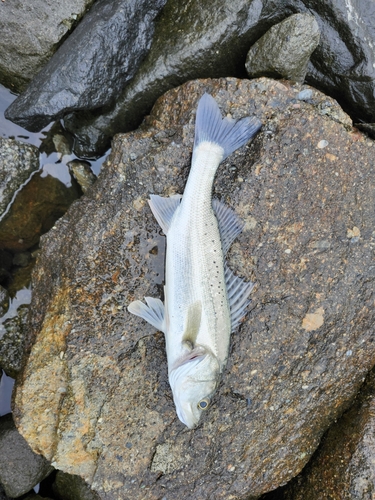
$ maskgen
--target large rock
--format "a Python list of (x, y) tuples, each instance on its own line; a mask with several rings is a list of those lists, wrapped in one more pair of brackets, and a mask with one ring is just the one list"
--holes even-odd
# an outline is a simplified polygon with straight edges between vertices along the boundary
[(29, 130), (38, 131), (51, 122), (60, 118), (72, 110), (89, 110), (101, 107), (111, 102), (123, 89), (127, 83), (134, 75), (141, 61), (145, 56), (151, 44), (154, 31), (155, 18), (167, 0), (113, 0), (98, 0), (64, 44), (58, 50), (40, 73), (34, 79), (23, 94), (18, 97), (7, 110), (6, 117)]
[(349, 111), (356, 121), (375, 122), (375, 53), (373, 49), (375, 42), (375, 5), (373, 1), (349, 2), (345, 0), (276, 0), (268, 3), (257, 0), (233, 0), (229, 3), (222, 0), (213, 0), (206, 2), (195, 0), (190, 2), (168, 2), (160, 18), (150, 52), (133, 79), (118, 98), (114, 108), (87, 113), (77, 112), (67, 116), (64, 124), (76, 137), (75, 150), (78, 156), (100, 155), (109, 147), (112, 136), (116, 133), (134, 129), (149, 111), (158, 97), (171, 88), (193, 78), (232, 76), (244, 76), (245, 55), (249, 49), (268, 29), (296, 12), (313, 14), (321, 31), (320, 43), (312, 55), (307, 74), (306, 81), (337, 99)]
[(309, 60), (312, 53), (318, 45), (320, 37), (320, 30), (314, 16), (300, 13), (291, 16), (280, 23), (275, 25), (260, 38), (251, 48), (247, 56), (245, 67), (250, 78), (254, 78), (262, 76), (266, 76), (274, 78), (283, 78), (297, 82), (303, 83), (305, 79)]
[[(315, 450), (324, 432), (349, 404), (375, 361), (373, 295), (375, 276), (373, 263), (375, 214), (372, 206), (375, 194), (374, 143), (350, 126), (350, 121), (333, 100), (311, 88), (310, 103), (298, 100), (299, 88), (266, 79), (254, 80), (223, 79), (194, 81), (172, 90), (159, 100), (146, 124), (137, 131), (116, 136), (110, 157), (96, 183), (43, 238), (43, 248), (34, 275), (33, 313), (28, 339), (29, 360), (18, 379), (13, 411), (19, 428), (34, 450), (49, 458), (59, 470), (82, 476), (103, 499), (128, 498), (256, 498), (288, 481), (300, 471)], [(240, 330), (233, 335), (229, 363), (212, 405), (196, 430), (187, 430), (177, 418), (168, 381), (163, 334), (125, 310), (130, 301), (145, 295), (162, 296), (164, 239), (146, 201), (150, 192), (165, 195), (183, 192), (190, 163), (197, 101), (205, 91), (212, 93), (224, 113), (237, 117), (255, 113), (265, 125), (253, 143), (229, 157), (219, 169), (214, 189), (217, 196), (236, 209), (246, 228), (230, 250), (229, 261), (235, 272), (257, 283), (249, 313)]]
[(370, 500), (374, 497), (375, 481), (375, 370), (372, 370), (354, 404), (327, 433), (321, 445), (311, 461), (301, 475), (287, 487), (285, 494), (285, 500), (329, 500), (335, 498), (342, 500)]
[(52, 0), (34, 0), (30, 2), (25, 2), (21, 0), (2, 1), (0, 20), (0, 82), (14, 91), (18, 92), (26, 87), (27, 83), (35, 76), (51, 57), (62, 40), (92, 4), (94, 0), (64, 0), (64, 2), (56, 2)]

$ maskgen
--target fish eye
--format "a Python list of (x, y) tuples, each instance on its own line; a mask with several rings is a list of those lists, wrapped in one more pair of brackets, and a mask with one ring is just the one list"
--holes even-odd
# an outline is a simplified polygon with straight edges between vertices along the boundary
[(208, 398), (205, 398), (201, 400), (198, 404), (198, 408), (202, 410), (206, 410), (208, 408), (209, 404), (209, 402), (210, 402)]

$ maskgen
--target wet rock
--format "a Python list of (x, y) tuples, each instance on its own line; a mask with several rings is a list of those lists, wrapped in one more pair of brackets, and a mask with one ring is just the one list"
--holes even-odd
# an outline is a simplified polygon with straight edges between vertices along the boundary
[(49, 175), (44, 177), (39, 173), (34, 175), (21, 191), (18, 194), (7, 213), (0, 222), (0, 248), (5, 248), (16, 252), (20, 252), (28, 249), (34, 245), (39, 241), (40, 236), (51, 228), (56, 220), (64, 214), (72, 202), (80, 196), (79, 190), (75, 184), (70, 187), (65, 186), (61, 181)]
[(0, 285), (0, 317), (1, 317), (7, 312), (9, 305), (9, 295), (6, 289)]
[(28, 304), (18, 308), (17, 316), (7, 319), (0, 324), (0, 365), (9, 377), (15, 378), (20, 370), (22, 358), (24, 351), (25, 331), (29, 308)]
[(103, 154), (108, 148), (114, 134), (136, 128), (159, 96), (171, 88), (194, 78), (233, 76), (244, 76), (245, 55), (251, 46), (270, 28), (296, 12), (313, 14), (321, 31), (320, 42), (309, 63), (306, 81), (336, 98), (358, 121), (375, 122), (375, 53), (373, 49), (375, 42), (375, 29), (372, 20), (375, 14), (375, 4), (370, 0), (354, 3), (343, 0), (322, 2), (318, 0), (279, 0), (271, 2), (261, 2), (257, 0), (232, 0), (230, 5), (222, 0), (214, 0), (207, 3), (192, 1), (187, 5), (183, 2), (168, 2), (159, 20), (151, 49), (135, 76), (110, 109), (104, 108), (95, 112), (83, 113), (75, 112), (65, 118), (65, 126), (76, 136), (75, 151), (78, 156), (90, 157)]
[(13, 258), (13, 264), (16, 266), (25, 267), (29, 264), (32, 257), (30, 252), (18, 252), (20, 253), (16, 253)]
[(59, 49), (44, 68), (31, 83), (25, 92), (18, 97), (6, 111), (6, 117), (29, 130), (38, 131), (51, 122), (63, 117), (67, 112), (74, 110), (90, 110), (99, 108), (113, 101), (131, 79), (150, 48), (153, 35), (155, 19), (167, 0), (114, 0), (110, 2), (106, 0), (98, 0), (64, 44)]
[(275, 25), (268, 31), (253, 45), (248, 53), (245, 66), (248, 74), (250, 78), (265, 76), (276, 78), (283, 78), (302, 83), (305, 79), (307, 71), (308, 62), (312, 53), (319, 44), (320, 34), (320, 30), (315, 17), (309, 14), (296, 14)]
[(25, 440), (18, 432), (13, 422), (11, 414), (0, 417), (0, 481), (7, 495), (11, 497), (18, 497), (30, 490), (44, 478), (51, 473), (53, 469), (43, 456), (38, 455), (33, 452)]
[(7, 288), (10, 296), (15, 297), (18, 292), (23, 289), (30, 287), (32, 270), (33, 270), (36, 261), (33, 257), (27, 265), (28, 266), (20, 267), (14, 267), (12, 270), (11, 276), (7, 284)]
[(0, 44), (0, 83), (16, 92), (24, 89), (29, 81), (39, 72), (56, 50), (59, 44), (79, 20), (85, 12), (92, 4), (94, 0), (68, 0), (57, 3), (50, 0), (45, 1), (37, 0), (27, 3), (17, 0), (12, 2), (4, 1), (1, 5), (0, 28), (1, 35)]
[(53, 485), (53, 490), (58, 499), (65, 500), (98, 500), (100, 497), (94, 492), (90, 488), (81, 477), (65, 473), (58, 470), (55, 481)]
[(375, 137), (375, 123), (358, 123), (354, 125), (359, 129), (367, 133), (368, 135), (374, 139)]
[(90, 163), (82, 160), (74, 160), (67, 163), (69, 170), (78, 183), (82, 189), (83, 193), (85, 193), (89, 187), (93, 185), (96, 180), (96, 176), (92, 171), (90, 167)]
[(30, 176), (33, 172), (39, 169), (39, 150), (34, 146), (10, 139), (0, 137), (0, 215), (4, 213), (14, 194), (20, 187)]
[(340, 498), (340, 500), (372, 500), (374, 491), (375, 479), (374, 459), (375, 449), (375, 371), (372, 370), (354, 404), (326, 434), (321, 445), (311, 461), (299, 477), (294, 480), (287, 488), (285, 495), (285, 500), (307, 500)]
[[(256, 497), (287, 482), (303, 468), (319, 444), (322, 435), (353, 399), (375, 359), (373, 338), (375, 269), (372, 263), (375, 245), (373, 200), (375, 195), (373, 142), (348, 125), (350, 121), (333, 100), (312, 89), (312, 104), (295, 99), (301, 88), (265, 79), (253, 80), (222, 79), (194, 81), (172, 90), (162, 97), (141, 129), (115, 137), (112, 152), (95, 185), (57, 223), (55, 229), (42, 238), (43, 245), (34, 274), (33, 313), (27, 337), (29, 358), (17, 383), (14, 406), (17, 425), (34, 450), (43, 454), (61, 471), (82, 476), (102, 498), (205, 498)], [(246, 226), (229, 253), (229, 263), (236, 273), (257, 283), (247, 319), (234, 335), (227, 369), (212, 405), (196, 430), (188, 431), (177, 419), (168, 382), (163, 334), (127, 312), (126, 305), (135, 298), (162, 295), (165, 240), (146, 203), (149, 193), (165, 195), (183, 192), (191, 158), (196, 102), (206, 90), (214, 95), (224, 113), (237, 117), (255, 113), (265, 125), (253, 143), (229, 157), (219, 169), (214, 189), (216, 195), (236, 209)], [(321, 112), (328, 101), (344, 124)], [(355, 226), (361, 230), (357, 242), (347, 237), (347, 230)], [(322, 139), (329, 144), (322, 149), (317, 146)], [(330, 245), (315, 245), (326, 240)]]

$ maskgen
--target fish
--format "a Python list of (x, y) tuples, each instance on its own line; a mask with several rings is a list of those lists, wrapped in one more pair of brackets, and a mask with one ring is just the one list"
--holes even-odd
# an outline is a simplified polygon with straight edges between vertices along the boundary
[(206, 93), (199, 100), (196, 114), (194, 143), (191, 166), (183, 195), (177, 194), (166, 198), (152, 193), (148, 202), (152, 212), (166, 236), (164, 303), (158, 298), (145, 297), (145, 302), (137, 299), (128, 305), (128, 311), (144, 319), (165, 335), (169, 382), (179, 420), (191, 430), (198, 425), (202, 412), (209, 408), (227, 362), (230, 344), (230, 335), (238, 326), (245, 314), (254, 284), (234, 275), (226, 263), (225, 257), (233, 241), (243, 229), (243, 224), (233, 210), (212, 196), (214, 178), (220, 163), (236, 150), (251, 140), (261, 127), (261, 122), (254, 116), (235, 120), (228, 117), (222, 118), (218, 105), (212, 96)]

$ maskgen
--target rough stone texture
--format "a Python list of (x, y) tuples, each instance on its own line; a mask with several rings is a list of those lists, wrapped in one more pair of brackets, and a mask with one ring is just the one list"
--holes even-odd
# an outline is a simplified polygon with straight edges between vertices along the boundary
[(275, 25), (268, 31), (253, 45), (248, 53), (245, 66), (248, 74), (250, 78), (265, 76), (276, 78), (283, 78), (303, 83), (306, 76), (308, 63), (311, 55), (318, 45), (320, 37), (320, 30), (314, 16), (307, 14), (296, 14)]
[(57, 51), (40, 73), (33, 79), (26, 91), (17, 98), (7, 110), (6, 117), (29, 130), (38, 131), (51, 122), (61, 118), (68, 112), (74, 110), (87, 110), (99, 108), (114, 100), (133, 76), (150, 47), (154, 31), (155, 18), (167, 0), (97, 0), (89, 12), (67, 40)]
[(62, 39), (68, 34), (72, 27), (92, 4), (94, 0), (66, 0), (62, 2), (56, 2), (52, 0), (34, 0), (30, 2), (25, 2), (21, 0), (5, 1), (0, 4), (0, 83), (16, 92), (24, 89), (29, 81), (33, 78), (46, 63), (55, 51)]
[(0, 285), (0, 317), (4, 315), (7, 311), (9, 307), (9, 295), (6, 289)]
[(32, 172), (36, 171), (39, 167), (39, 150), (34, 146), (17, 141), (12, 139), (8, 139), (0, 137), (0, 215), (4, 213), (14, 194), (30, 176)]
[(0, 417), (0, 482), (9, 497), (19, 497), (30, 490), (43, 479), (51, 473), (53, 469), (44, 457), (35, 454), (22, 436), (18, 432), (13, 422), (11, 414)]
[(53, 490), (57, 497), (66, 500), (98, 500), (100, 497), (94, 492), (90, 488), (80, 476), (67, 474), (59, 470), (56, 475), (55, 481), (53, 485)]
[(0, 367), (5, 371), (7, 375), (15, 379), (21, 368), (22, 357), (25, 349), (25, 331), (29, 309), (29, 305), (25, 304), (17, 308), (17, 314), (7, 319), (1, 321), (0, 326)]
[(67, 165), (71, 174), (76, 180), (80, 186), (84, 194), (95, 182), (97, 177), (92, 171), (90, 167), (90, 163), (80, 160), (74, 160), (67, 163)]
[[(325, 430), (352, 401), (366, 374), (375, 363), (374, 325), (374, 209), (374, 143), (349, 125), (350, 121), (333, 100), (312, 89), (310, 104), (297, 99), (300, 88), (265, 79), (253, 80), (220, 79), (190, 82), (162, 97), (141, 130), (116, 136), (110, 158), (92, 189), (57, 222), (55, 229), (42, 238), (43, 246), (34, 275), (33, 312), (28, 340), (29, 359), (17, 382), (14, 409), (17, 425), (34, 450), (42, 453), (62, 471), (81, 475), (103, 499), (220, 498), (254, 498), (285, 483), (300, 471), (315, 450)], [(232, 155), (219, 169), (214, 193), (237, 210), (246, 227), (228, 254), (231, 267), (240, 275), (257, 283), (248, 317), (233, 336), (229, 362), (214, 401), (196, 430), (189, 431), (178, 421), (168, 385), (164, 338), (149, 325), (126, 312), (128, 302), (145, 295), (162, 296), (164, 239), (147, 203), (149, 192), (164, 195), (183, 192), (193, 145), (195, 108), (199, 98), (206, 91), (213, 94), (223, 112), (238, 117), (255, 113), (265, 125), (253, 143)]]
[(40, 235), (49, 230), (57, 219), (63, 215), (72, 202), (80, 196), (79, 188), (74, 184), (68, 188), (59, 180), (49, 175), (43, 177), (37, 172), (17, 195), (9, 210), (0, 222), (0, 248), (5, 248), (17, 252), (26, 250), (34, 245), (39, 241)]
[(161, 15), (150, 51), (134, 78), (119, 97), (114, 107), (110, 109), (105, 108), (97, 112), (83, 113), (78, 112), (66, 117), (65, 126), (76, 136), (75, 151), (78, 156), (100, 156), (109, 147), (111, 139), (115, 133), (131, 130), (138, 126), (158, 97), (171, 88), (194, 78), (233, 76), (244, 76), (245, 57), (249, 49), (268, 29), (296, 12), (308, 13), (314, 15), (321, 31), (320, 44), (311, 56), (306, 81), (337, 99), (349, 111), (356, 121), (375, 122), (375, 116), (375, 22), (375, 3), (371, 0), (353, 1), (343, 0), (276, 0), (265, 2), (258, 0), (212, 0), (208, 2), (191, 0), (187, 2), (168, 2)]
[(300, 475), (288, 486), (284, 495), (286, 500), (348, 500), (373, 500), (375, 493), (375, 370), (372, 370), (354, 404), (325, 435), (321, 445), (311, 461)]

